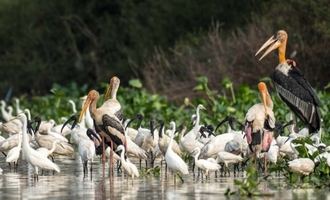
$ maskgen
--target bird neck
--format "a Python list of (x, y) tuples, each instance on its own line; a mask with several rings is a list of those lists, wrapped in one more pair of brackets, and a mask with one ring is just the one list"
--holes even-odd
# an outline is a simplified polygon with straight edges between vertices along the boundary
[(125, 160), (124, 153), (125, 155), (125, 149), (123, 148), (122, 152), (121, 150), (121, 155), (120, 156), (122, 160)]
[(30, 120), (31, 120), (31, 114), (29, 109), (26, 109), (24, 110), (27, 115), (27, 119)]
[(172, 148), (172, 144), (174, 139), (175, 131), (175, 129), (173, 129), (170, 139), (169, 146), (168, 144), (168, 149), (171, 149)]
[(71, 104), (73, 113), (77, 113), (76, 107), (75, 103), (71, 100), (68, 102)]
[(26, 126), (27, 128), (27, 122), (26, 120), (27, 119), (23, 120), (22, 135), (22, 145), (24, 149), (29, 149), (28, 146), (29, 148), (28, 135), (27, 130)]
[(116, 97), (119, 86), (118, 84), (114, 84), (112, 87), (111, 91), (110, 92), (110, 99), (117, 100)]
[(20, 109), (19, 100), (16, 100), (16, 110), (19, 111)]
[(56, 147), (57, 141), (55, 141), (52, 143), (52, 147), (50, 151), (49, 149), (49, 155), (53, 153), (55, 151)]
[(267, 107), (269, 107), (272, 111), (273, 107), (273, 102), (271, 98), (270, 99), (270, 95), (267, 95), (266, 101)]
[(196, 117), (195, 126), (193, 127), (198, 128), (199, 128), (200, 120), (200, 109), (198, 106), (196, 112)]
[(89, 106), (89, 110), (91, 114), (93, 119), (95, 119), (95, 115), (97, 111), (97, 103), (99, 98), (97, 98), (93, 100)]
[(282, 64), (286, 62), (285, 54), (286, 52), (286, 48), (287, 40), (285, 40), (280, 46), (278, 50), (279, 56), (279, 63)]

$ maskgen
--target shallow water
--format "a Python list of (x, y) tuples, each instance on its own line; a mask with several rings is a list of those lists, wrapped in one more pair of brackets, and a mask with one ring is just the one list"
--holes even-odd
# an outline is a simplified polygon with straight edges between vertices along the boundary
[[(226, 199), (224, 193), (228, 187), (235, 191), (234, 181), (234, 177), (215, 177), (214, 173), (211, 174), (209, 179), (206, 180), (196, 176), (190, 175), (184, 178), (185, 182), (183, 184), (178, 178), (175, 183), (173, 177), (170, 173), (166, 175), (163, 169), (160, 177), (141, 177), (134, 180), (129, 179), (121, 173), (114, 169), (114, 176), (111, 182), (109, 176), (108, 165), (106, 164), (103, 177), (102, 165), (97, 158), (93, 164), (93, 172), (84, 177), (80, 160), (76, 154), (77, 159), (61, 158), (55, 158), (55, 163), (57, 163), (61, 169), (61, 173), (46, 172), (39, 176), (38, 182), (33, 179), (33, 169), (24, 161), (20, 161), (17, 173), (10, 169), (3, 156), (0, 157), (0, 165), (4, 172), (0, 177), (0, 199), (71, 199), (75, 198), (92, 199), (172, 199), (206, 199), (210, 200), (215, 199)], [(283, 187), (283, 182), (281, 178), (276, 177), (261, 183), (260, 188), (263, 192), (274, 194), (271, 196), (255, 197), (265, 199), (330, 199), (330, 194), (325, 190), (301, 189), (288, 190)], [(281, 188), (276, 191), (274, 185)], [(232, 196), (231, 199), (237, 199), (237, 196)]]

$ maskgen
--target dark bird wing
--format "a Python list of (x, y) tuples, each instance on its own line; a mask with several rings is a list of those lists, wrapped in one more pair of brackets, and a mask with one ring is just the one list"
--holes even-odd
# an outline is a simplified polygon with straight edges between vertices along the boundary
[(120, 145), (125, 145), (125, 140), (124, 129), (120, 121), (119, 121), (115, 118), (112, 117), (108, 115), (103, 115), (102, 118), (103, 125), (99, 127), (101, 128), (101, 130), (105, 132), (117, 146)]
[(320, 101), (315, 92), (307, 80), (304, 78), (302, 73), (295, 67), (291, 67), (287, 75), (278, 70), (273, 73), (272, 78), (275, 84), (274, 84), (281, 98), (290, 108), (303, 122), (309, 126), (310, 133), (316, 132), (320, 129), (320, 125), (321, 117), (319, 108), (320, 104)]

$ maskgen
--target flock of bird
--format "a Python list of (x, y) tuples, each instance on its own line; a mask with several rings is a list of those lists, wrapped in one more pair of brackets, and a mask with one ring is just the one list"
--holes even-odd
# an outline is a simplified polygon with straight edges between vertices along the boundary
[[(216, 172), (221, 169), (226, 172), (230, 172), (230, 165), (234, 163), (234, 172), (239, 169), (238, 164), (243, 163), (250, 159), (257, 161), (263, 159), (265, 173), (267, 173), (267, 162), (276, 163), (279, 156), (286, 156), (290, 158), (288, 165), (292, 171), (306, 175), (312, 172), (316, 163), (325, 158), (330, 166), (330, 148), (321, 142), (321, 129), (320, 102), (316, 94), (297, 67), (295, 61), (285, 59), (285, 50), (288, 36), (286, 32), (281, 29), (264, 44), (257, 53), (268, 47), (261, 59), (275, 49), (279, 51), (279, 63), (272, 76), (275, 87), (281, 98), (289, 107), (293, 113), (293, 120), (285, 125), (277, 122), (273, 110), (274, 106), (266, 84), (261, 81), (258, 85), (261, 102), (250, 107), (246, 112), (245, 122), (241, 123), (233, 117), (227, 117), (214, 130), (213, 126), (202, 124), (200, 112), (206, 108), (202, 105), (198, 105), (191, 119), (193, 126), (189, 131), (185, 127), (178, 131), (175, 121), (171, 121), (168, 125), (164, 121), (152, 119), (147, 122), (140, 113), (130, 119), (124, 119), (123, 106), (117, 99), (117, 93), (120, 83), (119, 77), (112, 77), (101, 105), (99, 92), (92, 90), (82, 100), (82, 107), (79, 117), (75, 115), (62, 124), (56, 125), (55, 120), (43, 121), (37, 117), (32, 118), (28, 108), (21, 110), (18, 99), (16, 99), (16, 115), (13, 115), (13, 107), (6, 105), (5, 101), (1, 101), (1, 112), (3, 121), (0, 125), (1, 135), (8, 135), (7, 139), (0, 136), (0, 149), (11, 168), (17, 168), (20, 158), (34, 167), (36, 178), (40, 170), (53, 170), (60, 173), (60, 167), (54, 162), (53, 155), (72, 156), (76, 149), (82, 161), (84, 174), (88, 173), (88, 162), (92, 163), (96, 156), (100, 156), (103, 165), (108, 157), (111, 172), (115, 162), (120, 162), (121, 169), (131, 178), (139, 177), (138, 166), (129, 160), (133, 158), (140, 160), (140, 167), (143, 159), (153, 167), (155, 159), (161, 159), (166, 162), (166, 167), (176, 174), (188, 175), (191, 171), (182, 156), (187, 155), (193, 158), (193, 171), (196, 166), (204, 175), (209, 176), (209, 172)], [(299, 145), (292, 143), (294, 139), (300, 137), (312, 137), (314, 145), (305, 144), (310, 154), (320, 149), (325, 151), (314, 160), (307, 158), (299, 158), (296, 148)], [(229, 122), (228, 130), (221, 134), (214, 134), (225, 121)], [(297, 116), (307, 127), (297, 131), (296, 124)], [(282, 136), (285, 127), (290, 127), (290, 136)], [(73, 113), (77, 113), (76, 104), (71, 100)], [(238, 123), (240, 128), (235, 130), (233, 124)], [(143, 120), (150, 126), (142, 127)], [(138, 122), (132, 124), (133, 120)]]

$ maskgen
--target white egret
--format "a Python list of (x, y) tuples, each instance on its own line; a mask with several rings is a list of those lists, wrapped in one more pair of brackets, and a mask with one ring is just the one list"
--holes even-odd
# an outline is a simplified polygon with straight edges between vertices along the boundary
[(118, 146), (116, 151), (121, 151), (120, 157), (121, 163), (122, 168), (123, 168), (128, 175), (129, 176), (133, 179), (135, 178), (133, 177), (139, 177), (139, 172), (137, 168), (134, 164), (130, 162), (128, 158), (125, 161), (125, 156), (124, 158), (125, 153), (125, 149), (123, 145), (120, 145)]
[(165, 156), (165, 160), (168, 168), (172, 170), (174, 172), (178, 172), (184, 175), (188, 175), (189, 173), (188, 169), (188, 165), (184, 162), (180, 156), (175, 153), (172, 149), (173, 140), (175, 133), (175, 131), (176, 127), (175, 122), (172, 121), (170, 124), (172, 129), (172, 131), (170, 135), (170, 142), (167, 149)]
[(196, 148), (193, 152), (195, 153), (194, 157), (195, 165), (200, 169), (204, 171), (207, 177), (209, 174), (209, 172), (220, 170), (221, 166), (219, 164), (215, 163), (212, 161), (207, 160), (203, 159), (198, 159), (200, 153), (200, 149), (198, 148)]
[(24, 156), (24, 159), (34, 167), (35, 171), (35, 174), (38, 178), (38, 168), (46, 169), (50, 170), (54, 170), (60, 173), (60, 169), (57, 165), (47, 158), (45, 158), (43, 154), (42, 154), (30, 147), (28, 140), (27, 125), (27, 117), (22, 113), (18, 115), (18, 117), (21, 121), (23, 125), (22, 132), (22, 148)]

